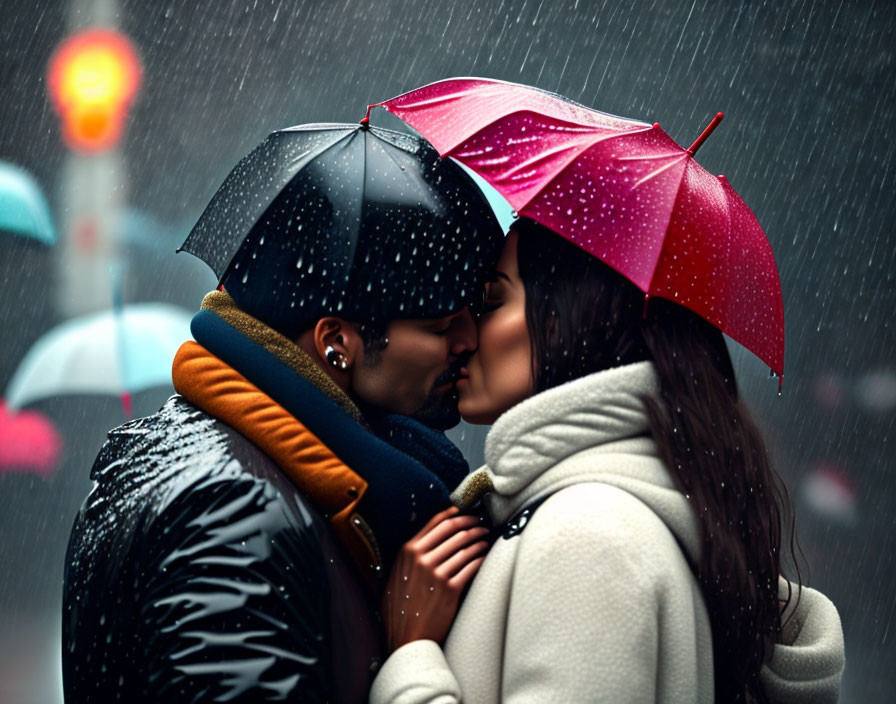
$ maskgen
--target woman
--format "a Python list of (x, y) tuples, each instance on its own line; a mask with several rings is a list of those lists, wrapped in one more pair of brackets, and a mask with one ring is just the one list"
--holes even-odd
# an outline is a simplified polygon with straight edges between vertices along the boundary
[[(836, 610), (821, 594), (780, 581), (783, 497), (760, 436), (738, 396), (732, 366), (720, 331), (670, 301), (652, 300), (645, 314), (643, 293), (608, 267), (536, 223), (520, 220), (509, 235), (493, 281), (488, 285), (478, 347), (458, 385), (461, 413), (469, 422), (494, 423), (486, 442), (486, 464), (455, 491), (455, 502), (466, 508), (484, 495), (484, 508), (496, 526), (493, 546), (482, 562), (481, 533), (466, 517), (440, 513), (405, 548), (391, 575), (383, 605), (392, 652), (371, 690), (371, 701), (558, 702), (705, 702), (836, 701), (843, 661), (842, 635)], [(451, 620), (460, 592), (479, 569), (452, 627)]]

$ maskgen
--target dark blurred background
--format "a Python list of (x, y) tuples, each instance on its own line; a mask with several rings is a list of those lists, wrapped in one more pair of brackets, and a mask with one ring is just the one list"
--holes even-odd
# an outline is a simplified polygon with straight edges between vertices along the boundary
[[(446, 76), (476, 75), (532, 84), (608, 112), (656, 122), (681, 143), (689, 145), (718, 110), (727, 118), (700, 152), (700, 162), (713, 173), (723, 173), (757, 214), (774, 248), (784, 291), (788, 343), (783, 396), (761, 363), (732, 345), (742, 390), (766, 433), (774, 458), (793, 495), (800, 539), (810, 567), (807, 580), (835, 600), (843, 619), (848, 653), (842, 702), (888, 702), (896, 680), (896, 487), (893, 433), (896, 414), (896, 359), (894, 355), (894, 139), (896, 135), (896, 6), (889, 2), (788, 0), (774, 2), (566, 0), (418, 0), (184, 1), (178, 2), (5, 0), (0, 28), (0, 159), (28, 170), (46, 194), (60, 235), (55, 247), (0, 230), (0, 390), (38, 337), (77, 311), (78, 288), (60, 289), (66, 266), (62, 248), (71, 219), (72, 160), (47, 91), (47, 63), (55, 47), (77, 27), (89, 26), (99, 18), (130, 37), (141, 58), (143, 78), (114, 161), (106, 163), (103, 180), (139, 224), (109, 231), (124, 272), (119, 290), (124, 302), (164, 301), (193, 310), (215, 283), (211, 273), (188, 255), (173, 253), (231, 167), (272, 129), (312, 121), (358, 121), (369, 104)], [(123, 405), (115, 395), (65, 395), (31, 403), (57, 428), (64, 444), (54, 471), (39, 473), (24, 467), (0, 467), (0, 701), (12, 703), (60, 701), (58, 624), (65, 543), (74, 514), (90, 486), (88, 471), (107, 429), (124, 421)], [(483, 429), (466, 426), (451, 432), (474, 464), (480, 460)], [(152, 413), (172, 390), (163, 385), (135, 394), (133, 415)], [(390, 117), (374, 113), (373, 122), (391, 126)]]

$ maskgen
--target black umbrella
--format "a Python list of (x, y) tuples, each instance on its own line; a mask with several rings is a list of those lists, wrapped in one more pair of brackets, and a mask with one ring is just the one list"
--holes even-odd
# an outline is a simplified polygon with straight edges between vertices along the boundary
[(378, 319), (433, 317), (452, 312), (480, 297), (484, 270), (494, 261), (503, 235), (482, 193), (456, 163), (443, 159), (418, 137), (368, 126), (337, 124), (311, 124), (273, 132), (232, 170), (181, 247), (207, 262), (240, 306), (290, 335), (321, 314)]

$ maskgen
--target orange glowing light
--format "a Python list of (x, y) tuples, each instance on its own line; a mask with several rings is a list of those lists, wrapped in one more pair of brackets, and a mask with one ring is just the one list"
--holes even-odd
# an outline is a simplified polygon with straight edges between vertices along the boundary
[(66, 39), (54, 52), (48, 66), (49, 91), (55, 107), (62, 119), (63, 135), (67, 144), (75, 150), (89, 152), (103, 151), (117, 144), (123, 132), (125, 118), (138, 89), (141, 77), (141, 69), (137, 53), (132, 44), (123, 34), (110, 30), (89, 30)]

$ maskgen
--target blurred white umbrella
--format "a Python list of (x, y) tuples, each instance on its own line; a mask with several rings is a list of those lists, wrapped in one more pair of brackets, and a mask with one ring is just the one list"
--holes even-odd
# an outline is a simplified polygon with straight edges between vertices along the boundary
[(39, 339), (21, 361), (6, 390), (6, 401), (9, 407), (15, 409), (41, 399), (70, 394), (101, 394), (120, 395), (126, 414), (130, 416), (130, 393), (171, 383), (171, 365), (176, 351), (183, 342), (191, 338), (189, 328), (192, 315), (188, 310), (166, 304), (144, 303), (126, 305), (116, 310), (109, 310), (72, 319), (54, 328)]
[(48, 204), (39, 186), (32, 176), (23, 169), (7, 162), (0, 161), (0, 230), (6, 231), (34, 239), (49, 245), (56, 243), (56, 234)]

